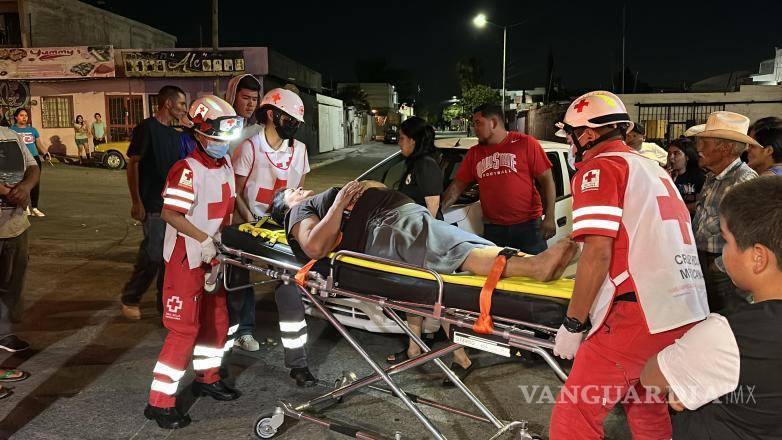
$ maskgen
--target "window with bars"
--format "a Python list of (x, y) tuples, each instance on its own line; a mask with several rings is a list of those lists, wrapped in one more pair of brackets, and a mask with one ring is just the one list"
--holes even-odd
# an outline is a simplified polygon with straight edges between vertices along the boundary
[(646, 138), (650, 140), (661, 141), (666, 143), (683, 135), (687, 128), (697, 124), (705, 123), (708, 115), (715, 111), (725, 111), (725, 104), (721, 103), (672, 103), (670, 104), (637, 104), (639, 111), (638, 122), (644, 124), (646, 131)]
[(42, 107), (42, 128), (72, 128), (74, 118), (73, 111), (73, 96), (51, 96), (51, 97), (41, 97)]

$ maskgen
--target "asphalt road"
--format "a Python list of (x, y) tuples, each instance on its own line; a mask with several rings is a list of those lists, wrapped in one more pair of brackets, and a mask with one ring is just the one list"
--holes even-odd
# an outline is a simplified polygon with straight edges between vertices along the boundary
[[(33, 344), (31, 351), (0, 357), (3, 366), (24, 368), (34, 375), (27, 381), (11, 384), (16, 394), (0, 402), (0, 438), (29, 439), (227, 439), (250, 438), (255, 419), (273, 409), (279, 399), (300, 402), (322, 393), (347, 370), (366, 375), (371, 370), (335, 330), (319, 319), (310, 319), (308, 344), (312, 369), (325, 386), (303, 390), (295, 387), (284, 368), (273, 299), (266, 291), (258, 290), (256, 339), (265, 343), (258, 353), (231, 353), (230, 375), (244, 395), (234, 402), (219, 402), (206, 398), (193, 399), (186, 388), (180, 391), (182, 403), (194, 420), (191, 426), (177, 431), (163, 431), (142, 416), (151, 380), (151, 371), (165, 335), (154, 309), (154, 294), (150, 291), (142, 304), (143, 320), (131, 323), (119, 315), (119, 292), (130, 274), (142, 230), (130, 217), (124, 173), (60, 164), (43, 169), (41, 207), (48, 217), (32, 219), (30, 261), (24, 298), (26, 311), (19, 333)], [(545, 435), (552, 405), (547, 392), (555, 394), (560, 383), (543, 363), (512, 360), (476, 352), (472, 357), (480, 368), (465, 381), (501, 420), (528, 420), (532, 432)], [(397, 430), (406, 438), (428, 438), (427, 432), (397, 399), (369, 392), (354, 395), (322, 413), (335, 419), (390, 436)], [(394, 151), (396, 147), (378, 144), (314, 171), (307, 178), (307, 187), (318, 190), (344, 183)], [(476, 411), (457, 390), (440, 387), (441, 376), (431, 365), (397, 375), (404, 390), (437, 401)], [(449, 439), (489, 438), (495, 431), (488, 425), (424, 407), (424, 411)], [(354, 330), (350, 331), (376, 360), (402, 348), (402, 338)], [(311, 424), (286, 422), (287, 432), (275, 438), (294, 439), (346, 438)], [(621, 416), (614, 413), (607, 422), (607, 439), (630, 438)], [(189, 384), (190, 372), (181, 383)]]

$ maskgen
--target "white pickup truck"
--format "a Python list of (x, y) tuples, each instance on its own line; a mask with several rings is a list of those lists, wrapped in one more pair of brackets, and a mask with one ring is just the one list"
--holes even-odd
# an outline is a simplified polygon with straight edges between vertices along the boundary
[[(551, 162), (556, 191), (555, 211), (557, 230), (556, 235), (548, 241), (549, 245), (572, 233), (572, 203), (571, 180), (575, 170), (569, 168), (567, 160), (569, 145), (544, 141), (539, 141)], [(331, 298), (327, 300), (328, 306), (342, 324), (372, 332), (389, 333), (402, 333), (401, 329), (377, 306), (347, 298)], [(479, 199), (479, 186), (473, 183), (462, 195), (455, 204), (443, 213), (444, 220), (461, 228), (479, 235), (483, 232), (482, 212)], [(439, 163), (444, 175), (444, 188), (450, 183), (468, 149), (478, 144), (477, 138), (471, 137), (437, 139), (435, 143), (439, 153)], [(396, 152), (359, 176), (357, 180), (373, 180), (381, 182), (392, 188), (400, 180), (405, 170), (404, 158), (400, 152)], [(424, 326), (424, 332), (429, 333), (436, 331), (439, 325), (436, 321), (427, 319)], [(320, 314), (305, 301), (307, 313), (316, 316)], [(572, 276), (575, 272), (575, 261), (565, 272), (565, 276)]]

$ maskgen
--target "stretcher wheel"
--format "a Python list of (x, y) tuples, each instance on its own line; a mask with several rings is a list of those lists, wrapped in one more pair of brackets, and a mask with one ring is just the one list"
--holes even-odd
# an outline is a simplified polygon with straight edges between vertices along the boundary
[(257, 420), (254, 427), (254, 433), (256, 438), (265, 439), (269, 439), (275, 437), (276, 435), (284, 433), (288, 426), (285, 423), (284, 415), (277, 412), (269, 412), (261, 415)]

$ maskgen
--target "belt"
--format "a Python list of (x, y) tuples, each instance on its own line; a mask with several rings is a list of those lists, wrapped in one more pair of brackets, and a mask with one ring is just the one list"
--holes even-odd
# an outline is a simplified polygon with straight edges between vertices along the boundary
[(613, 299), (613, 302), (618, 302), (622, 301), (629, 302), (637, 302), (637, 297), (635, 292), (628, 292), (618, 296)]

